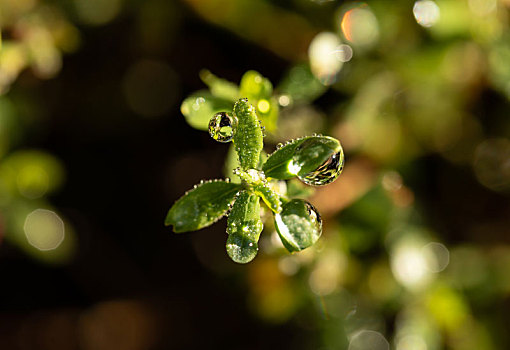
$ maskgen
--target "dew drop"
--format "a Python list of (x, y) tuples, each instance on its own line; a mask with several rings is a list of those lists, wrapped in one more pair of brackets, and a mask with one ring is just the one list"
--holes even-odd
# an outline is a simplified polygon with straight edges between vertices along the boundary
[(232, 116), (225, 112), (219, 112), (212, 117), (209, 123), (209, 128), (208, 126), (210, 136), (215, 140), (224, 143), (230, 142), (234, 136), (237, 126), (237, 118)]
[[(332, 149), (330, 144), (328, 147), (324, 142), (328, 140), (321, 140), (321, 135), (317, 135), (316, 137), (305, 140), (302, 144), (297, 147), (292, 161), (298, 171), (296, 174), (299, 179), (306, 184), (314, 186), (321, 186), (326, 185), (336, 180), (343, 170), (344, 164), (344, 155), (343, 150), (338, 143), (338, 148)], [(313, 170), (303, 168), (304, 165), (308, 160), (316, 158), (321, 155), (326, 156), (329, 154), (329, 156), (323, 163), (319, 165)]]
[(322, 232), (322, 221), (319, 213), (315, 207), (310, 203), (304, 200), (298, 199), (294, 199), (282, 206), (282, 210), (279, 214), (275, 214), (275, 226), (283, 244), (289, 252), (293, 252), (300, 251), (313, 245), (319, 238)]
[(343, 170), (344, 162), (343, 151), (338, 152), (333, 154), (322, 164), (315, 170), (303, 175), (298, 175), (299, 179), (306, 184), (316, 186), (321, 186), (326, 185), (336, 180)]

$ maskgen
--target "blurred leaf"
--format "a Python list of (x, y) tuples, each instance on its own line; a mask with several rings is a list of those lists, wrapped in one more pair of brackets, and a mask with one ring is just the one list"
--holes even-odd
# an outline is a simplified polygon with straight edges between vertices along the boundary
[(257, 113), (267, 131), (272, 132), (276, 129), (276, 125), (278, 117), (279, 109), (278, 103), (276, 99), (271, 97), (273, 90), (272, 83), (258, 72), (252, 70), (245, 73), (242, 78), (240, 84), (240, 96), (249, 100), (253, 103), (257, 110)]
[(235, 102), (240, 96), (238, 87), (233, 83), (226, 80), (218, 77), (212, 73), (208, 70), (205, 69), (200, 72), (200, 77), (204, 83), (208, 86), (212, 95), (218, 98), (227, 100), (233, 102)]
[(270, 98), (273, 90), (272, 83), (266, 78), (256, 71), (250, 70), (245, 73), (242, 78), (240, 84), (240, 93), (241, 97), (251, 100), (267, 99)]
[(181, 105), (181, 112), (184, 116), (189, 124), (193, 127), (200, 130), (208, 130), (209, 121), (216, 113), (224, 111), (230, 111), (233, 105), (230, 101), (214, 96), (207, 91), (198, 91), (185, 99)]
[(241, 178), (240, 180), (239, 176), (234, 173), (234, 169), (238, 168), (240, 166), (237, 154), (235, 151), (235, 148), (233, 144), (229, 147), (229, 149), (226, 158), (223, 170), (225, 177), (230, 178), (232, 183), (241, 183)]
[(262, 123), (262, 126), (269, 132), (274, 132), (277, 127), (277, 123), (279, 115), (279, 106), (277, 101), (275, 97), (267, 99), (262, 99), (258, 101), (256, 106), (258, 115)]
[(246, 191), (242, 191), (236, 198), (233, 206), (228, 218), (227, 227), (228, 238), (226, 244), (227, 252), (231, 259), (238, 263), (247, 263), (254, 259), (258, 251), (258, 241), (263, 228), (263, 224), (260, 218), (260, 210), (259, 197), (255, 194), (251, 194)]
[(165, 222), (165, 226), (173, 225), (174, 232), (178, 233), (197, 230), (208, 226), (220, 219), (225, 215), (236, 194), (240, 189), (242, 185), (220, 181), (210, 181), (198, 185), (179, 199), (171, 208), (168, 213)]
[(258, 164), (263, 145), (263, 137), (259, 122), (254, 107), (249, 103), (247, 99), (239, 99), (234, 106), (234, 114), (238, 119), (238, 125), (233, 140), (235, 148), (239, 158), (239, 163), (243, 169), (256, 169)]
[(275, 226), (285, 248), (290, 252), (297, 252), (307, 248), (314, 244), (319, 238), (322, 232), (322, 222), (319, 213), (311, 204), (306, 201), (298, 199), (295, 199), (283, 205), (281, 213), (275, 215)]
[(313, 101), (324, 93), (327, 89), (312, 73), (308, 64), (299, 64), (290, 69), (277, 88), (277, 91), (281, 94), (289, 95), (292, 101), (296, 103), (307, 103)]
[(314, 188), (309, 186), (304, 185), (303, 183), (297, 180), (291, 179), (291, 180), (287, 182), (287, 189), (286, 196), (289, 198), (299, 197), (300, 198), (306, 198), (310, 196), (314, 193)]
[(64, 179), (64, 170), (62, 165), (59, 160), (50, 154), (39, 151), (32, 150), (30, 151), (20, 151), (13, 153), (3, 161), (0, 167), (0, 182), (2, 182), (4, 188), (14, 193), (19, 193), (27, 198), (38, 198), (58, 188), (62, 183)]

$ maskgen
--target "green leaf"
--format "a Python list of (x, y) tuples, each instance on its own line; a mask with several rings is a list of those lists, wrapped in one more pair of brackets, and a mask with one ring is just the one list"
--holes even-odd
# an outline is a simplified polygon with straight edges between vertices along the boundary
[(212, 94), (216, 97), (234, 102), (240, 97), (238, 87), (233, 83), (224, 79), (218, 77), (209, 71), (204, 69), (200, 73), (200, 77), (204, 83), (208, 86)]
[(196, 186), (184, 195), (170, 208), (165, 221), (165, 225), (173, 225), (173, 230), (177, 233), (198, 230), (208, 226), (219, 220), (225, 215), (237, 192), (241, 189), (241, 185), (222, 181), (209, 181)]
[(291, 179), (291, 180), (287, 182), (287, 188), (286, 197), (289, 198), (305, 198), (309, 197), (313, 194), (315, 190), (313, 187), (307, 186), (298, 180), (296, 179)]
[(240, 166), (238, 158), (233, 144), (229, 147), (229, 149), (226, 158), (223, 170), (225, 177), (230, 178), (232, 183), (241, 183), (241, 178), (240, 180), (239, 176), (234, 173), (234, 169), (239, 168)]
[(240, 165), (244, 169), (256, 169), (258, 164), (263, 145), (263, 137), (261, 128), (254, 107), (249, 103), (247, 99), (243, 98), (243, 99), (238, 100), (234, 106), (233, 112), (238, 120), (238, 126), (233, 138), (235, 149), (238, 155)]
[(265, 127), (268, 132), (273, 132), (276, 130), (278, 117), (279, 117), (279, 106), (276, 98), (271, 98), (267, 99), (259, 99), (256, 105), (258, 115), (261, 121), (263, 126)]
[(306, 201), (299, 199), (294, 199), (283, 205), (281, 213), (275, 215), (275, 226), (285, 248), (290, 252), (297, 252), (309, 247), (315, 243), (319, 238), (322, 232), (322, 222), (319, 214), (313, 205)]
[(246, 98), (253, 103), (255, 107), (260, 120), (268, 132), (272, 132), (276, 130), (276, 125), (279, 113), (279, 106), (276, 98), (272, 97), (273, 87), (271, 82), (256, 71), (248, 71), (242, 77), (240, 85), (240, 96)]
[(241, 79), (240, 86), (240, 94), (243, 98), (247, 98), (252, 101), (262, 99), (270, 99), (273, 89), (272, 83), (266, 78), (256, 71), (250, 70), (245, 73)]
[(260, 218), (260, 210), (259, 197), (255, 194), (250, 193), (242, 190), (236, 198), (233, 206), (228, 218), (227, 225), (227, 230), (228, 236), (226, 244), (227, 253), (234, 262), (241, 263), (247, 263), (254, 259), (258, 251), (258, 241), (263, 228), (263, 224)]
[(265, 203), (273, 212), (278, 213), (281, 211), (281, 205), (280, 196), (272, 189), (267, 181), (263, 181), (253, 186), (253, 190)]
[(184, 116), (189, 124), (193, 127), (200, 130), (208, 130), (209, 121), (216, 113), (224, 111), (230, 111), (233, 105), (231, 101), (214, 96), (207, 91), (198, 91), (185, 99), (181, 105), (181, 112)]
[(323, 94), (327, 89), (312, 73), (308, 64), (300, 64), (290, 69), (276, 90), (281, 94), (290, 96), (291, 100), (295, 103), (307, 103), (311, 102)]
[(331, 137), (325, 136), (311, 136), (294, 140), (279, 148), (269, 156), (262, 168), (266, 176), (269, 177), (283, 180), (292, 178), (296, 176), (302, 177), (318, 170), (333, 156), (340, 152), (341, 158), (341, 164), (343, 167), (343, 152), (339, 141)]

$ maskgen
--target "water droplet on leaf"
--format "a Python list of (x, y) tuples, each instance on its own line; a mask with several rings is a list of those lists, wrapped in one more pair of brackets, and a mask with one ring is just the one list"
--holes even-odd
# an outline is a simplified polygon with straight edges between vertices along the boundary
[[(302, 144), (297, 147), (291, 163), (294, 165), (297, 177), (303, 182), (308, 185), (317, 186), (321, 186), (326, 185), (336, 180), (343, 170), (344, 164), (344, 155), (343, 150), (338, 143), (335, 148), (324, 142), (331, 142), (327, 139), (319, 135), (318, 136), (305, 140)], [(319, 161), (325, 159), (322, 163), (314, 168), (304, 165), (313, 160)]]
[(322, 232), (322, 221), (320, 215), (315, 207), (308, 202), (300, 199), (295, 199), (283, 205), (282, 210), (279, 214), (275, 214), (275, 226), (285, 248), (290, 252), (297, 252), (309, 247), (315, 243), (319, 238)]
[(232, 116), (225, 112), (219, 112), (212, 117), (209, 123), (209, 132), (211, 137), (217, 141), (224, 143), (230, 142), (233, 137), (237, 127), (237, 118)]
[(321, 165), (315, 170), (306, 174), (302, 175), (298, 174), (298, 178), (303, 182), (309, 185), (318, 186), (322, 186), (330, 183), (334, 181), (341, 173), (343, 169), (344, 164), (344, 160), (343, 153), (340, 151), (331, 156)]

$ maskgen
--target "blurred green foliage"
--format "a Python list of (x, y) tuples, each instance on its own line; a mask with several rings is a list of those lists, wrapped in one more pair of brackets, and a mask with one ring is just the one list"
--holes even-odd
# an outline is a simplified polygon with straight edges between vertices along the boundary
[[(287, 254), (270, 219), (259, 242), (262, 254), (251, 264), (237, 271), (224, 266), (225, 256), (210, 255), (210, 241), (198, 235), (193, 246), (204, 269), (236, 290), (235, 306), (243, 302), (264, 327), (290, 327), (297, 340), (284, 339), (296, 349), (456, 349), (510, 349), (508, 321), (510, 289), (510, 253), (509, 234), (510, 152), (510, 2), (506, 0), (331, 1), (321, 0), (183, 0), (179, 2), (102, 0), (47, 1), (39, 0), (0, 0), (0, 24), (2, 39), (0, 54), (0, 229), (4, 246), (12, 245), (41, 262), (68, 263), (79, 248), (71, 226), (46, 197), (63, 185), (67, 166), (46, 151), (30, 149), (32, 130), (44, 129), (44, 121), (24, 117), (32, 80), (56, 77), (70, 52), (79, 52), (80, 43), (108, 26), (133, 17), (128, 26), (137, 33), (123, 45), (141, 48), (142, 56), (159, 57), (157, 64), (145, 65), (125, 83), (127, 104), (136, 114), (165, 116), (184, 82), (190, 86), (200, 67), (214, 69), (207, 63), (216, 48), (206, 53), (210, 32), (199, 32), (204, 41), (193, 41), (199, 48), (187, 49), (189, 69), (176, 72), (162, 53), (173, 39), (184, 47), (189, 38), (179, 31), (183, 12), (192, 25), (203, 21), (223, 35), (287, 67), (285, 71), (269, 76), (274, 67), (259, 67), (243, 76), (232, 74), (239, 86), (203, 70), (199, 75), (208, 89), (189, 96), (181, 106), (181, 112), (192, 127), (205, 130), (213, 113), (232, 109), (234, 101), (247, 93), (265, 122), (269, 147), (306, 134), (325, 133), (341, 140), (348, 160), (341, 180), (313, 193), (294, 180), (281, 185), (291, 195), (310, 199), (324, 218), (323, 236), (314, 247), (297, 254)], [(91, 348), (150, 349), (150, 341), (108, 342), (91, 331), (132, 314), (146, 323), (133, 323), (139, 332), (118, 332), (141, 335), (159, 321), (130, 302), (103, 302), (81, 321), (81, 333)], [(238, 165), (232, 148), (224, 168), (228, 178)], [(204, 165), (192, 157), (175, 160), (204, 170)], [(172, 176), (172, 187), (190, 175)], [(236, 72), (253, 69), (240, 60)], [(12, 94), (17, 79), (26, 81)], [(153, 86), (161, 94), (143, 94)], [(155, 77), (163, 77), (165, 84), (157, 85)], [(240, 54), (231, 47), (228, 55)]]

